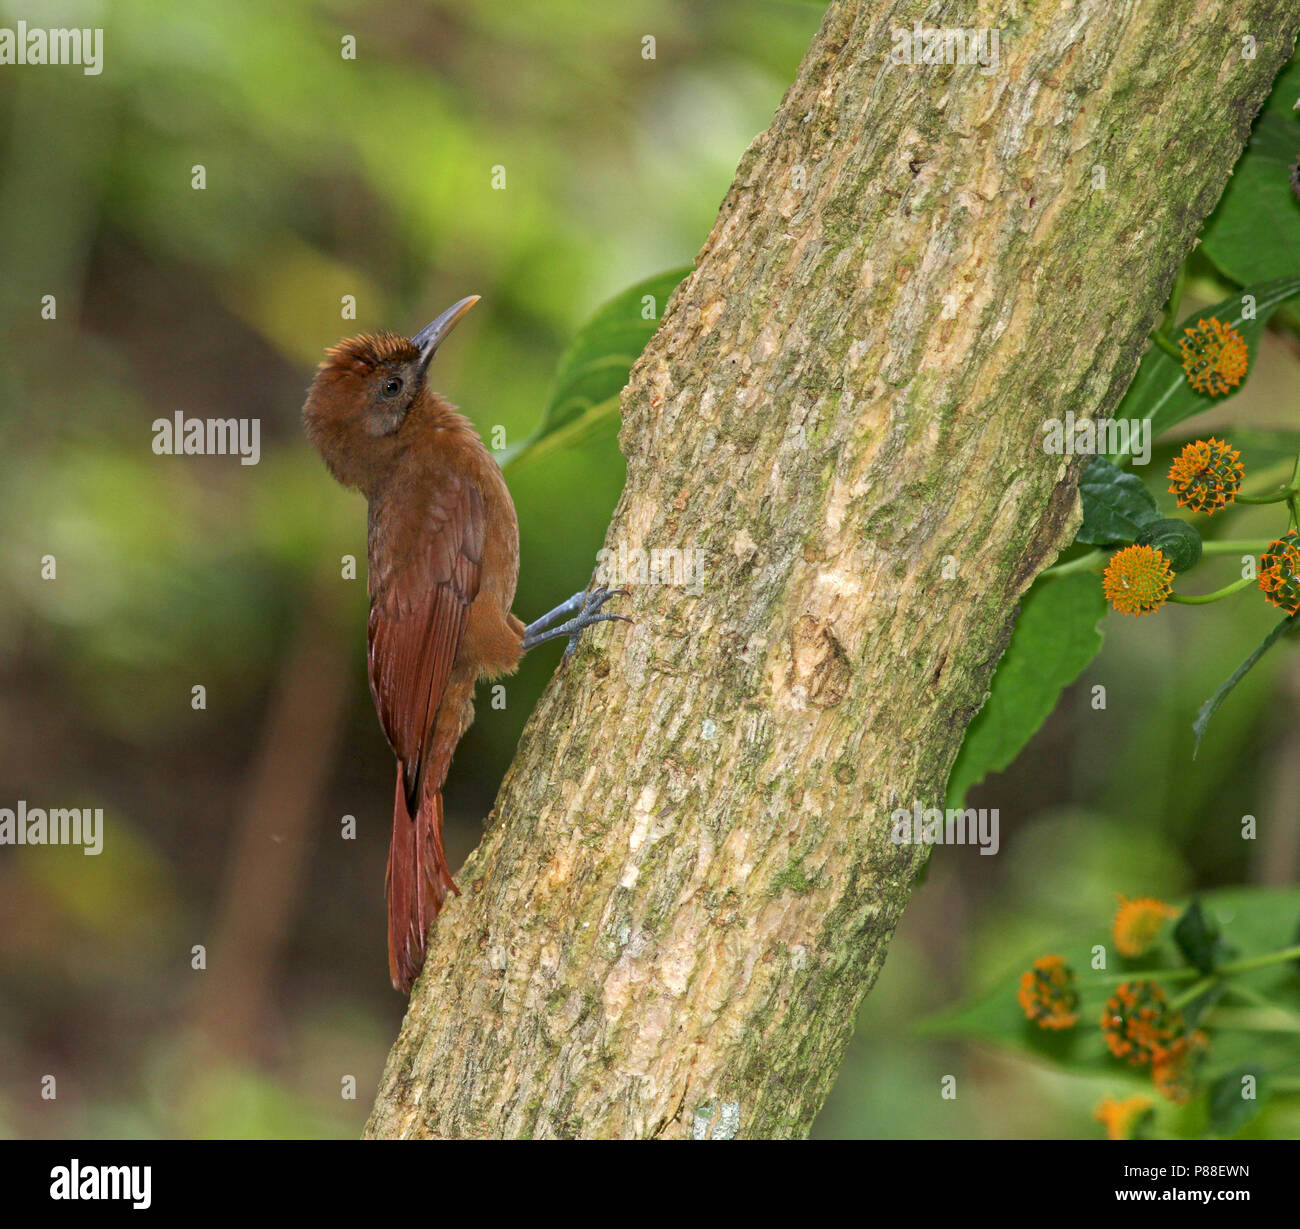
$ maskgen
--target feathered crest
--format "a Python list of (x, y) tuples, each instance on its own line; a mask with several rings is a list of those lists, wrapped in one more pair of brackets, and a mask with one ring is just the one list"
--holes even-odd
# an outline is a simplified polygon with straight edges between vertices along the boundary
[(384, 331), (372, 334), (367, 333), (346, 339), (327, 349), (325, 359), (320, 366), (320, 370), (349, 370), (364, 375), (384, 363), (413, 361), (419, 357), (418, 350), (409, 339), (398, 334)]

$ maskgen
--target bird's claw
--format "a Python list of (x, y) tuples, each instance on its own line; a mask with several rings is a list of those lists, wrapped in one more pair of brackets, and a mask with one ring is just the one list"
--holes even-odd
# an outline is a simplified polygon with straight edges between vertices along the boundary
[[(633, 622), (625, 616), (600, 610), (604, 603), (616, 596), (628, 596), (628, 589), (610, 589), (604, 585), (593, 590), (575, 594), (567, 601), (526, 627), (522, 647), (525, 652), (538, 645), (562, 637), (569, 639), (562, 661), (566, 662), (575, 650), (583, 631), (595, 623), (614, 620)], [(555, 623), (571, 615), (566, 621)]]
[(560, 664), (566, 663), (577, 649), (584, 629), (603, 621), (621, 621), (632, 623), (632, 619), (627, 616), (600, 610), (605, 603), (616, 596), (630, 596), (627, 588), (611, 589), (606, 586), (600, 586), (588, 593), (578, 614), (557, 630), (568, 635), (568, 641)]

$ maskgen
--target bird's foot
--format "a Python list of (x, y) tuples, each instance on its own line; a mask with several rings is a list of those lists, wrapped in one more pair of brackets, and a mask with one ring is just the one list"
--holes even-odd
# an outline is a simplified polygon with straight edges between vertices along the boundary
[[(538, 645), (565, 636), (569, 640), (562, 659), (562, 664), (568, 660), (576, 649), (583, 631), (596, 623), (614, 620), (632, 622), (627, 616), (601, 611), (603, 604), (615, 596), (628, 596), (628, 590), (601, 586), (593, 590), (580, 592), (526, 627), (522, 647), (525, 652)], [(552, 626), (560, 619), (566, 620), (557, 626)]]

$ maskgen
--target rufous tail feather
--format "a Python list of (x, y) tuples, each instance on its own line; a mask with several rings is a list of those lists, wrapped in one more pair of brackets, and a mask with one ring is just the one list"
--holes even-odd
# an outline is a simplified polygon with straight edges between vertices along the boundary
[(401, 764), (398, 764), (393, 826), (386, 877), (388, 912), (388, 944), (390, 975), (395, 988), (408, 995), (424, 963), (428, 928), (441, 909), (449, 892), (460, 894), (447, 868), (442, 842), (443, 808), (441, 792), (425, 777), (418, 812), (413, 819), (407, 809)]

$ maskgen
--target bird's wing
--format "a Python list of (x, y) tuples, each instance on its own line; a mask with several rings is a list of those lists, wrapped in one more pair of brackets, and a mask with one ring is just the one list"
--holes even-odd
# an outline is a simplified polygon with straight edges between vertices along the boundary
[(402, 561), (375, 577), (376, 560), (372, 558), (372, 598), (368, 630), (370, 687), (379, 718), (390, 745), (403, 766), (405, 793), (410, 815), (418, 811), (421, 774), (426, 747), (460, 645), (470, 606), (479, 590), (485, 533), (483, 496), (472, 482), (460, 477), (450, 477), (435, 489), (415, 550), (403, 552)]

